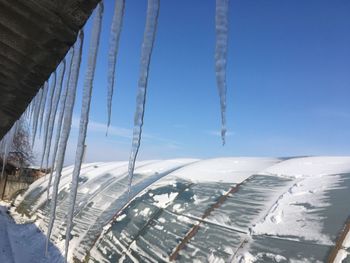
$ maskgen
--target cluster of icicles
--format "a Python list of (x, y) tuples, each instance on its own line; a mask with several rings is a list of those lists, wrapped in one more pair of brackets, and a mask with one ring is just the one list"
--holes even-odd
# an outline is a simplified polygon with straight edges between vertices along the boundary
[[(6, 162), (19, 122), (29, 120), (32, 136), (32, 143), (34, 147), (36, 136), (43, 136), (43, 148), (41, 158), (41, 167), (50, 167), (49, 184), (47, 188), (47, 199), (51, 197), (50, 218), (48, 229), (47, 238), (50, 238), (55, 219), (58, 190), (65, 157), (66, 148), (71, 128), (73, 111), (81, 63), (84, 38), (83, 30), (81, 30), (75, 44), (50, 77), (50, 84), (46, 81), (21, 117), (4, 137), (0, 143), (2, 158)], [(87, 131), (91, 98), (103, 16), (103, 1), (98, 4), (94, 14), (88, 57), (87, 68), (84, 81), (79, 131), (70, 195), (69, 209), (67, 213), (67, 222), (65, 252), (65, 258), (67, 259), (70, 236), (73, 225), (73, 215), (81, 166), (84, 153), (84, 148)], [(141, 53), (135, 116), (132, 144), (129, 162), (128, 173), (129, 177), (128, 190), (130, 192), (134, 169), (141, 139), (149, 69), (156, 34), (159, 12), (160, 0), (148, 0), (146, 21)], [(225, 143), (226, 121), (226, 68), (228, 25), (228, 0), (216, 0), (216, 13), (215, 17), (216, 25), (215, 70), (220, 100), (222, 125), (221, 133), (223, 144)], [(110, 34), (108, 61), (107, 111), (108, 115), (107, 132), (111, 122), (111, 114), (112, 102), (115, 80), (115, 72), (120, 35), (122, 29), (125, 4), (125, 0), (115, 0), (115, 5)], [(53, 181), (52, 193), (49, 192)]]

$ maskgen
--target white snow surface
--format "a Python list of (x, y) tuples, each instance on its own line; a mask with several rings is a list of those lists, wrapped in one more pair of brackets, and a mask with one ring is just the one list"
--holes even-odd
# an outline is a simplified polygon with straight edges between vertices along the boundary
[(46, 236), (37, 228), (35, 224), (29, 224), (17, 225), (7, 213), (9, 205), (10, 204), (0, 201), (0, 262), (3, 263), (48, 263), (63, 262), (63, 259), (58, 249), (50, 243), (47, 258), (45, 255), (45, 248)]
[(172, 193), (168, 194), (164, 194), (153, 196), (153, 198), (155, 201), (155, 205), (161, 208), (165, 208), (168, 205), (176, 198), (177, 194), (178, 193)]
[(336, 257), (333, 262), (334, 263), (342, 263), (345, 258), (347, 257), (348, 253), (345, 249), (340, 249), (338, 252), (337, 256)]
[(334, 261), (334, 263), (339, 263), (343, 262), (344, 259), (350, 254), (346, 249), (350, 248), (350, 232), (348, 232), (344, 240), (342, 245), (342, 249), (339, 250), (337, 255)]
[(344, 240), (343, 245), (341, 245), (345, 248), (350, 248), (350, 232), (348, 232), (345, 239)]
[[(316, 212), (331, 205), (326, 200), (326, 191), (333, 188), (341, 188), (341, 180), (340, 176), (334, 175), (316, 175), (314, 176), (299, 180), (285, 193), (283, 194), (271, 208), (264, 219), (257, 223), (253, 228), (254, 234), (265, 234), (277, 236), (289, 236), (299, 240), (299, 239), (312, 241), (319, 244), (330, 245), (334, 245), (330, 238), (322, 233), (323, 226), (320, 219), (322, 219)], [(307, 210), (306, 206), (313, 207)]]
[(151, 166), (147, 166), (139, 167), (135, 173), (140, 173), (146, 175), (153, 175), (154, 173), (158, 173), (160, 174), (172, 169), (174, 169), (182, 166), (186, 166), (193, 162), (195, 162), (199, 160), (197, 159), (172, 159), (170, 160), (163, 160), (155, 163)]

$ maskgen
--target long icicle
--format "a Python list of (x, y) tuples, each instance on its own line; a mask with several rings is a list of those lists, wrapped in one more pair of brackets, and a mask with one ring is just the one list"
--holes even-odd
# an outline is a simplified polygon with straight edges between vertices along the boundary
[(75, 50), (73, 60), (71, 77), (69, 80), (69, 86), (66, 101), (66, 106), (63, 125), (60, 139), (59, 144), (56, 165), (56, 174), (54, 182), (51, 204), (50, 213), (50, 218), (48, 228), (46, 247), (46, 255), (48, 251), (48, 244), (52, 231), (53, 226), (55, 219), (57, 200), (58, 188), (60, 180), (63, 167), (66, 148), (71, 128), (72, 118), (78, 80), (80, 68), (82, 51), (83, 45), (83, 41), (84, 35), (82, 29), (79, 34), (78, 39), (75, 45)]
[(138, 83), (138, 89), (136, 103), (136, 110), (134, 118), (134, 124), (132, 146), (130, 155), (129, 159), (128, 174), (128, 185), (129, 199), (131, 192), (131, 187), (135, 164), (136, 159), (140, 145), (141, 138), (145, 106), (147, 86), (151, 56), (157, 28), (160, 0), (148, 0), (147, 13), (145, 29), (143, 41), (142, 46), (141, 58), (140, 71)]
[(37, 131), (38, 124), (40, 111), (42, 102), (43, 99), (45, 86), (43, 87), (42, 87), (38, 93), (38, 100), (36, 104), (36, 106), (34, 112), (34, 117), (32, 131), (33, 129), (32, 136), (32, 147), (34, 147), (35, 140)]
[(72, 175), (72, 180), (70, 194), (69, 209), (68, 207), (67, 222), (65, 244), (65, 260), (67, 263), (69, 243), (73, 224), (73, 218), (74, 210), (76, 199), (79, 178), (82, 161), (84, 153), (85, 143), (89, 118), (90, 104), (96, 65), (97, 56), (98, 52), (100, 37), (102, 20), (103, 12), (103, 4), (101, 1), (98, 5), (94, 18), (89, 49), (87, 70), (85, 79), (84, 84), (80, 122), (78, 139), (76, 152), (74, 169)]
[(229, 0), (216, 0), (216, 13), (215, 17), (216, 25), (216, 38), (215, 57), (215, 61), (216, 81), (220, 99), (221, 115), (221, 136), (223, 145), (225, 145), (226, 127), (226, 95), (227, 91), (226, 80), (227, 49), (228, 39), (228, 14)]
[(36, 95), (35, 94), (34, 105), (31, 112), (31, 122), (30, 124), (31, 130), (33, 133), (34, 121), (37, 116), (35, 116), (36, 110), (37, 109), (39, 104), (40, 104), (40, 99), (42, 90), (41, 86), (40, 88)]
[(27, 115), (28, 123), (30, 126), (31, 121), (32, 123), (33, 112), (35, 105), (37, 97), (37, 95), (35, 95), (33, 99), (31, 101), (28, 108), (27, 109)]
[(24, 112), (25, 118), (28, 119), (29, 119), (30, 115), (31, 107), (32, 109), (33, 99), (35, 98), (32, 98), (32, 99), (28, 105), (27, 106)]
[(45, 155), (43, 158), (42, 163), (46, 158), (46, 166), (45, 166), (48, 170), (48, 164), (51, 147), (51, 143), (53, 134), (54, 126), (56, 118), (59, 101), (60, 97), (61, 97), (62, 85), (65, 72), (66, 64), (65, 58), (61, 65), (61, 69), (59, 72), (58, 76), (54, 95), (52, 104), (52, 108), (49, 121), (47, 133), (46, 138)]
[(114, 91), (115, 77), (115, 73), (116, 63), (119, 46), (120, 33), (121, 33), (123, 21), (125, 5), (125, 0), (115, 0), (115, 7), (112, 22), (110, 36), (109, 50), (108, 61), (108, 79), (107, 108), (108, 114), (107, 129), (107, 133), (111, 122), (112, 102), (113, 95)]
[(31, 110), (31, 114), (30, 119), (31, 117), (31, 122), (29, 123), (32, 123), (34, 115), (35, 109), (38, 103), (38, 97), (39, 99), (38, 93), (40, 92), (38, 92), (35, 97), (33, 102), (33, 106)]
[(39, 137), (41, 136), (41, 132), (43, 123), (43, 119), (45, 110), (45, 108), (47, 97), (49, 87), (48, 82), (45, 82), (44, 86), (43, 95), (41, 102), (39, 116)]
[(0, 141), (0, 153), (1, 155), (4, 151), (4, 146), (5, 148), (4, 144), (5, 145), (4, 141), (5, 143), (6, 134), (5, 134)]
[(42, 158), (41, 156), (40, 170), (42, 169), (44, 158), (46, 150), (47, 140), (47, 136), (49, 124), (49, 121), (51, 117), (52, 107), (54, 94), (56, 87), (56, 71), (55, 71), (51, 80), (52, 81), (50, 90), (48, 94), (47, 103), (48, 103), (46, 108), (47, 108), (46, 114), (44, 120), (44, 128), (43, 141)]
[(60, 106), (58, 119), (57, 123), (55, 139), (54, 143), (54, 147), (51, 164), (51, 168), (47, 189), (47, 200), (49, 199), (50, 189), (52, 181), (53, 173), (55, 168), (55, 164), (58, 148), (61, 133), (64, 114), (65, 112), (65, 108), (67, 96), (71, 74), (73, 59), (75, 50), (72, 47), (71, 51), (69, 66), (67, 70), (68, 74), (66, 81), (65, 87), (63, 91), (62, 96), (60, 103)]
[(33, 116), (35, 108), (37, 102), (37, 98), (38, 98), (37, 94), (36, 94), (31, 103), (31, 106), (29, 114), (29, 119), (28, 123), (29, 127), (31, 125), (33, 120)]

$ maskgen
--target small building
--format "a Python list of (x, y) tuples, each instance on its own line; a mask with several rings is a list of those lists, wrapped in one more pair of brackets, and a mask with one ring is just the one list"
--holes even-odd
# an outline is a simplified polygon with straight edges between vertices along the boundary
[[(9, 161), (7, 161), (5, 167), (3, 174), (3, 176), (8, 175), (15, 175), (19, 172), (19, 168), (17, 164), (13, 162)], [(0, 157), (0, 173), (2, 173), (3, 165), (3, 161)]]
[[(36, 167), (20, 167), (20, 165), (15, 162), (7, 161), (5, 165), (4, 171), (0, 179), (0, 200), (11, 200), (15, 197), (20, 193), (26, 191), (29, 185), (50, 171), (49, 169), (42, 170)], [(0, 173), (2, 172), (3, 162), (0, 158)]]

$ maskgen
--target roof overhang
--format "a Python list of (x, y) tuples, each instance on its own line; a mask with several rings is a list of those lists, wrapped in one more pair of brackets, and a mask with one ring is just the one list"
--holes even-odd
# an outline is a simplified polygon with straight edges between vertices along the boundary
[(58, 65), (75, 41), (78, 33), (85, 23), (100, 0), (10, 0), (0, 0), (0, 112), (0, 137), (1, 139), (24, 111), (32, 99), (43, 84)]

